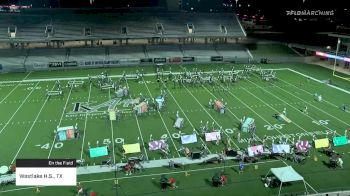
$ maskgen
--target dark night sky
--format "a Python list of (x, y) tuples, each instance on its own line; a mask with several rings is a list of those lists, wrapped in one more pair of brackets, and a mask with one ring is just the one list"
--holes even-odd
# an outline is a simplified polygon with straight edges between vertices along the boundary
[[(278, 12), (282, 10), (296, 8), (330, 9), (341, 8), (345, 8), (348, 3), (348, 0), (305, 0), (305, 2), (302, 0), (238, 0), (238, 4), (242, 4), (242, 7), (250, 3), (252, 9), (261, 9), (268, 10), (271, 12)], [(62, 7), (78, 7), (89, 3), (90, 0), (0, 0), (1, 4), (10, 4), (14, 3), (19, 4), (19, 3), (26, 4), (32, 4), (37, 6), (47, 4), (57, 5), (59, 1)], [(122, 7), (128, 5), (147, 7), (158, 6), (167, 0), (95, 0), (95, 4), (98, 6), (113, 7)], [(208, 10), (208, 8), (216, 8), (220, 7), (224, 3), (231, 3), (236, 4), (235, 0), (182, 0), (184, 7), (187, 5), (192, 6), (199, 10)], [(180, 0), (171, 0), (177, 2)]]

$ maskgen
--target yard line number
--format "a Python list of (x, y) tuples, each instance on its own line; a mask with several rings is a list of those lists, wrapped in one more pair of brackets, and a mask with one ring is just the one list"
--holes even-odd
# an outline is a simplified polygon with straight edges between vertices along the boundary
[(315, 123), (317, 125), (327, 125), (330, 123), (327, 123), (331, 120), (313, 120), (312, 123)]
[[(49, 150), (51, 145), (50, 143), (46, 143), (46, 144), (41, 145), (37, 145), (35, 146), (42, 148), (40, 149), (44, 149)], [(62, 148), (64, 144), (62, 142), (58, 142), (54, 144), (54, 148), (58, 149)]]
[(35, 86), (37, 87), (28, 87), (24, 89), (26, 90), (31, 91), (34, 90), (38, 90), (42, 88), (39, 86)]
[(272, 125), (264, 125), (264, 128), (265, 126), (267, 130), (282, 129), (285, 124), (274, 124)]

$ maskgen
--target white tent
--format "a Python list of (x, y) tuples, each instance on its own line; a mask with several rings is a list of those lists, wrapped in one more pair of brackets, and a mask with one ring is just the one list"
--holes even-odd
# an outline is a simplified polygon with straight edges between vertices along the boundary
[(280, 195), (281, 190), (282, 186), (283, 183), (297, 181), (303, 181), (306, 192), (307, 192), (307, 189), (306, 184), (303, 177), (299, 174), (290, 166), (286, 166), (286, 167), (275, 168), (271, 168), (267, 174), (266, 173), (265, 179), (270, 173), (270, 172), (275, 176), (276, 176), (279, 181), (281, 182), (278, 195)]

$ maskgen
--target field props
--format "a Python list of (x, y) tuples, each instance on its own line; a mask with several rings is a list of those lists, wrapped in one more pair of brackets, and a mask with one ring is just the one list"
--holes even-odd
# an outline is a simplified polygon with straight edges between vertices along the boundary
[(135, 105), (133, 109), (134, 109), (136, 115), (140, 115), (144, 113), (147, 113), (148, 111), (148, 106), (147, 102), (143, 101), (139, 103), (140, 104)]
[(139, 143), (136, 143), (132, 144), (125, 144), (122, 146), (124, 150), (124, 153), (127, 154), (137, 153), (141, 152), (140, 144)]
[(346, 136), (336, 136), (338, 137), (333, 137), (333, 145), (336, 146), (340, 146), (348, 144), (348, 140)]
[(165, 97), (166, 99), (165, 93), (162, 93), (162, 95), (160, 95), (155, 98), (156, 106), (157, 110), (160, 110), (158, 111), (162, 110), (165, 105)]
[(76, 138), (79, 138), (79, 131), (77, 125), (73, 126), (59, 127), (58, 126), (56, 131), (55, 129), (55, 133), (58, 141), (64, 141)]
[(186, 135), (182, 135), (181, 138), (181, 143), (184, 144), (196, 143), (197, 141), (197, 136), (194, 132), (194, 134)]
[(302, 154), (307, 156), (309, 152), (309, 150), (311, 147), (311, 146), (307, 140), (303, 140), (305, 141), (298, 141), (295, 145), (295, 153), (298, 154)]
[(247, 148), (248, 156), (252, 157), (261, 155), (265, 152), (264, 151), (263, 145), (257, 145), (255, 146), (251, 146)]
[(184, 119), (179, 117), (177, 118), (176, 119), (173, 127), (179, 129), (181, 129), (182, 128), (184, 123)]
[(104, 73), (103, 71), (100, 75), (96, 76), (97, 80), (98, 87), (102, 90), (115, 89), (116, 85), (112, 80), (106, 71)]
[(273, 116), (279, 121), (286, 122), (287, 123), (291, 123), (292, 121), (283, 114), (282, 113), (278, 113)]
[(223, 102), (219, 100), (215, 100), (214, 103), (214, 109), (218, 111), (218, 112), (222, 114), (225, 113), (225, 109), (226, 107)]
[(205, 133), (205, 139), (207, 142), (210, 141), (214, 141), (221, 140), (221, 136), (219, 131), (213, 131), (215, 132), (211, 132)]
[(241, 131), (244, 132), (255, 132), (256, 130), (255, 120), (253, 118), (247, 117), (248, 118), (244, 119), (241, 125)]
[(89, 151), (90, 158), (100, 157), (103, 156), (107, 156), (108, 154), (108, 147), (106, 146), (101, 146), (103, 147), (90, 148)]
[(109, 120), (114, 121), (118, 119), (119, 121), (121, 117), (121, 110), (120, 112), (117, 108), (117, 105), (119, 101), (117, 100), (113, 100), (110, 104), (108, 108), (108, 112)]
[(160, 150), (164, 152), (164, 151), (168, 152), (169, 151), (169, 147), (165, 140), (152, 140), (154, 141), (150, 141), (148, 144), (150, 152), (151, 151), (153, 151)]

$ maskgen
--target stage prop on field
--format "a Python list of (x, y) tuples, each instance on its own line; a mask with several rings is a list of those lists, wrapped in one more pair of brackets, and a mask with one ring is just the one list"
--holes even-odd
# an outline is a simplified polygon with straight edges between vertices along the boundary
[(289, 155), (290, 151), (290, 145), (286, 144), (272, 144), (272, 152), (275, 153), (281, 154), (282, 153), (288, 153)]
[(140, 144), (138, 143), (134, 143), (136, 144), (125, 144), (124, 143), (123, 148), (125, 152), (125, 154), (137, 153), (141, 152), (140, 148)]
[(140, 115), (147, 112), (148, 110), (148, 106), (146, 102), (142, 102), (140, 103), (134, 107), (134, 110), (137, 115)]
[(156, 101), (158, 110), (161, 110), (163, 108), (165, 101), (164, 96), (157, 96), (155, 100)]
[(279, 113), (278, 116), (279, 119), (277, 120), (288, 122), (286, 123), (291, 123), (292, 121), (283, 114), (281, 113)]
[(196, 143), (197, 142), (197, 138), (196, 134), (192, 134), (190, 135), (182, 135), (181, 138), (181, 143), (184, 144)]
[(116, 93), (116, 97), (120, 98), (128, 96), (129, 92), (129, 90), (125, 85), (124, 87), (120, 87), (116, 90), (115, 95)]
[(348, 144), (348, 141), (346, 136), (339, 136), (337, 137), (333, 137), (333, 145), (335, 146), (339, 146)]
[(314, 140), (315, 147), (316, 149), (319, 148), (324, 148), (329, 147), (329, 139), (327, 138), (322, 138), (324, 139), (320, 139)]
[(173, 127), (177, 128), (178, 129), (182, 128), (183, 127), (184, 119), (182, 118), (177, 118), (175, 122)]
[(310, 148), (311, 147), (308, 141), (306, 140), (302, 141), (300, 141), (295, 144), (295, 146), (297, 150), (298, 151), (300, 152), (304, 151), (308, 151)]
[(58, 127), (56, 131), (56, 136), (58, 140), (59, 141), (63, 141), (73, 139), (77, 137), (77, 127), (71, 126), (67, 126), (65, 127)]
[(107, 146), (101, 146), (103, 147), (90, 148), (89, 150), (90, 158), (92, 158), (104, 156), (108, 155), (108, 150)]
[(245, 119), (241, 126), (241, 131), (246, 132), (248, 132), (255, 131), (256, 127), (255, 126), (255, 120), (252, 118), (249, 117)]
[(215, 100), (214, 103), (214, 109), (218, 111), (219, 113), (223, 114), (225, 111), (225, 106), (223, 102), (219, 100)]
[(253, 156), (260, 155), (264, 153), (264, 150), (263, 145), (255, 145), (257, 146), (252, 146), (248, 147), (247, 152), (248, 150), (248, 156), (253, 157)]
[(163, 149), (167, 149), (168, 147), (167, 142), (166, 144), (165, 140), (155, 140), (157, 141), (152, 141), (148, 143), (149, 147), (149, 150), (152, 151)]
[(205, 140), (208, 141), (212, 141), (221, 140), (221, 137), (220, 132), (207, 132), (209, 133), (205, 133)]

